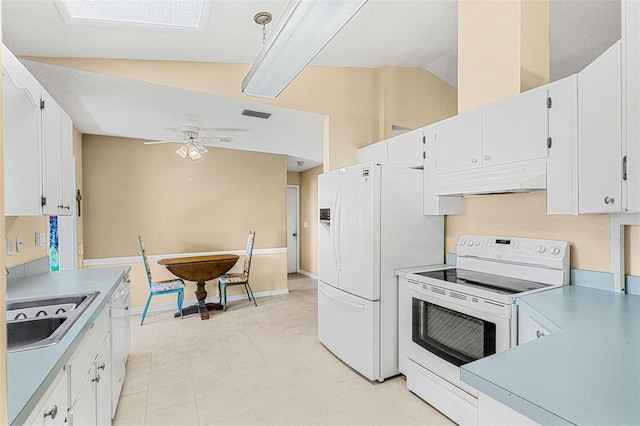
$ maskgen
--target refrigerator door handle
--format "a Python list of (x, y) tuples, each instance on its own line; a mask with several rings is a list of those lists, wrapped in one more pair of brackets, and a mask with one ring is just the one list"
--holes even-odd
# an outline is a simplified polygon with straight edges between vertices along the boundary
[(336, 221), (337, 219), (336, 228), (336, 232), (334, 237), (336, 242), (334, 244), (337, 260), (336, 264), (338, 272), (342, 270), (341, 263), (341, 243), (340, 245), (341, 239), (341, 221), (342, 195), (342, 191), (340, 190), (338, 195), (337, 208)]
[(339, 191), (334, 194), (331, 210), (332, 222), (330, 228), (330, 237), (332, 248), (333, 248), (332, 253), (334, 258), (336, 270), (339, 270), (338, 265), (338, 258), (336, 242), (336, 237), (338, 230), (338, 205)]
[(364, 312), (365, 306), (364, 304), (354, 303), (340, 299), (340, 298), (330, 294), (325, 290), (321, 287), (319, 287), (320, 291), (327, 297), (335, 301), (345, 305), (359, 310), (363, 310)]

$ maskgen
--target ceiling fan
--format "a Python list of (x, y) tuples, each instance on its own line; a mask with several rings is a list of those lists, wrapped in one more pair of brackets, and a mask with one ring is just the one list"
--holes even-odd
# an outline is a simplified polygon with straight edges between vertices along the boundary
[[(246, 132), (246, 129), (218, 128), (202, 128), (190, 125), (184, 125), (177, 128), (168, 128), (171, 130), (182, 135), (181, 140), (175, 140), (155, 141), (145, 142), (145, 144), (156, 144), (182, 142), (185, 144), (176, 150), (176, 154), (183, 158), (189, 157), (192, 160), (196, 160), (202, 157), (203, 154), (209, 151), (203, 145), (217, 141), (225, 143), (229, 143), (234, 139), (230, 134), (241, 132)], [(203, 130), (219, 132), (219, 135), (203, 137), (199, 135)]]

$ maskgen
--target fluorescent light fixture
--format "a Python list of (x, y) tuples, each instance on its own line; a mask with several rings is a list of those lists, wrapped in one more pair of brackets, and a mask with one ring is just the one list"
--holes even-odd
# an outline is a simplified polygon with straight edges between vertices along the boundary
[(159, 25), (192, 28), (199, 28), (203, 14), (204, 6), (204, 0), (146, 0), (142, 1), (138, 0), (63, 0), (66, 10), (72, 19), (82, 19), (129, 23)]
[(242, 91), (248, 95), (271, 98), (277, 97), (299, 73), (343, 27), (368, 0), (341, 0), (337, 1), (317, 0), (290, 0), (276, 24), (275, 30), (260, 52), (242, 83)]

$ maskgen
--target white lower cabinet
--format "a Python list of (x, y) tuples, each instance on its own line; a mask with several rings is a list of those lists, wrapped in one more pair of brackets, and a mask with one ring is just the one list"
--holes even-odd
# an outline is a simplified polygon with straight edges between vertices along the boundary
[(520, 306), (518, 310), (518, 338), (517, 336), (518, 345), (543, 337), (551, 333), (551, 331), (534, 318), (527, 310)]
[(109, 307), (105, 306), (91, 326), (80, 345), (65, 368), (69, 375), (71, 408), (66, 422), (71, 426), (109, 425), (111, 421), (111, 349), (109, 313)]
[(26, 425), (37, 426), (43, 426), (64, 425), (66, 421), (68, 404), (68, 384), (66, 371), (62, 370), (58, 375), (49, 389), (33, 411), (31, 415), (25, 423)]

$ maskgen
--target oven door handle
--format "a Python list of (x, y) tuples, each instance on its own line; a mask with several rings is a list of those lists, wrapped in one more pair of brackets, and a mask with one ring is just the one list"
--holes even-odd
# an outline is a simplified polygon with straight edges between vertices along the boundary
[(340, 298), (330, 294), (325, 290), (321, 287), (320, 286), (320, 291), (327, 297), (333, 300), (350, 307), (360, 310), (364, 311), (366, 305), (362, 304), (346, 301)]

